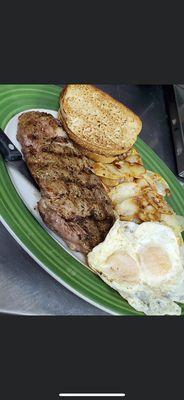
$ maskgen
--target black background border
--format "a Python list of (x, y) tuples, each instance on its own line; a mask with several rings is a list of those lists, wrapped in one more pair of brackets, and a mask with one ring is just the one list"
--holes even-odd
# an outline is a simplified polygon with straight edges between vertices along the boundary
[[(157, 7), (149, 2), (130, 2), (125, 6), (124, 2), (116, 1), (110, 4), (106, 1), (94, 2), (68, 2), (59, 9), (58, 4), (39, 6), (38, 1), (23, 5), (6, 3), (1, 11), (1, 22), (0, 26), (1, 44), (0, 83), (69, 83), (73, 82), (112, 83), (158, 84), (184, 83), (183, 28), (183, 11), (175, 1), (172, 8), (169, 4)], [(143, 317), (17, 317), (1, 315), (0, 320), (1, 354), (0, 360), (1, 370), (0, 397), (4, 400), (15, 398), (20, 399), (58, 399), (58, 392), (126, 392), (126, 399), (183, 399), (183, 375), (181, 366), (183, 359), (183, 318), (175, 317), (153, 318)]]
[(176, 317), (87, 317), (25, 317), (1, 316), (0, 322), (1, 342), (1, 377), (0, 394), (2, 399), (58, 399), (60, 392), (85, 392), (125, 393), (127, 399), (182, 399), (183, 383), (183, 370), (180, 366), (183, 346), (183, 319)]
[(84, 1), (84, 0), (62, 2), (61, 6), (45, 2), (44, 6), (33, 0), (28, 7), (17, 2), (10, 5), (6, 1), (1, 10), (0, 36), (1, 41), (0, 83), (64, 83), (83, 82), (101, 83), (160, 84), (183, 83), (184, 75), (183, 28), (183, 10), (182, 3), (176, 0), (173, 5), (168, 2), (161, 3), (157, 6), (155, 2), (141, 0), (137, 2), (130, 0), (126, 4), (120, 0), (116, 0), (112, 3), (105, 0)]

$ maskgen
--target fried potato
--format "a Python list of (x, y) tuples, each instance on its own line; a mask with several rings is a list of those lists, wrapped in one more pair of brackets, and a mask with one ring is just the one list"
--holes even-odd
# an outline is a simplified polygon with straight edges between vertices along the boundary
[(106, 187), (114, 187), (120, 184), (121, 183), (121, 179), (112, 179), (99, 177), (101, 178), (101, 180)]
[(103, 164), (109, 164), (118, 159), (118, 157), (116, 156), (106, 156), (95, 153), (89, 152), (87, 150), (86, 155), (87, 157), (94, 161), (99, 162)]
[(125, 156), (125, 161), (129, 162), (131, 164), (138, 164), (143, 165), (143, 162), (140, 155), (136, 149), (132, 148), (127, 154), (126, 158)]
[(101, 156), (97, 156), (93, 165), (93, 172), (100, 178), (108, 193), (108, 194), (112, 201), (116, 215), (122, 220), (129, 221), (134, 221), (138, 223), (149, 221), (156, 221), (164, 223), (169, 226), (172, 227), (176, 234), (181, 235), (181, 229), (184, 229), (184, 219), (177, 222), (177, 218), (172, 209), (166, 201), (164, 197), (170, 194), (170, 190), (166, 181), (158, 174), (148, 170), (145, 170), (141, 157), (136, 149), (132, 148), (125, 153), (119, 156), (112, 162), (108, 163), (107, 161), (110, 161), (110, 157), (105, 157), (105, 162)]
[[(113, 164), (109, 164), (95, 163), (93, 166), (93, 171), (96, 175), (104, 178), (113, 179), (120, 179), (125, 173), (125, 169), (123, 173), (122, 169), (121, 171)], [(130, 170), (126, 170), (127, 174), (129, 171)]]
[(114, 204), (116, 204), (120, 203), (126, 199), (127, 198), (135, 197), (136, 196), (140, 193), (140, 189), (138, 185), (134, 182), (125, 182), (118, 185), (118, 186), (114, 188), (110, 191), (109, 196)]
[(129, 166), (130, 171), (130, 175), (134, 177), (134, 178), (138, 178), (144, 175), (145, 171), (145, 169), (142, 165), (138, 164), (133, 164)]
[(138, 185), (140, 189), (142, 189), (150, 186), (149, 185), (149, 184), (145, 178), (145, 173), (142, 177), (138, 178), (135, 179), (136, 184)]
[(173, 211), (162, 195), (161, 195), (157, 192), (152, 190), (152, 188), (148, 187), (150, 188), (145, 188), (141, 191), (141, 195), (139, 196), (138, 197), (138, 202), (141, 208), (145, 207), (145, 211), (146, 210), (146, 206), (151, 205), (153, 208), (153, 212), (155, 215), (158, 210), (160, 212), (158, 213), (167, 214), (171, 214), (174, 212)]
[(130, 221), (131, 221), (137, 216), (139, 209), (136, 198), (131, 197), (133, 198), (128, 198), (124, 200), (120, 203), (116, 205), (115, 204), (115, 209), (119, 215), (121, 220)]
[(126, 220), (127, 217), (129, 221), (135, 221), (139, 223), (146, 221), (161, 221), (161, 216), (166, 215), (168, 216), (173, 214), (173, 211), (166, 201), (163, 195), (160, 195), (157, 191), (155, 187), (154, 189), (142, 178), (132, 181), (134, 182), (124, 182), (111, 189), (108, 194), (112, 201), (113, 205), (115, 209), (119, 215), (120, 219)]
[(170, 189), (168, 184), (164, 179), (163, 177), (158, 174), (154, 172), (147, 170), (145, 175), (144, 178), (152, 188), (155, 192), (155, 189), (158, 193), (159, 194), (163, 196), (170, 195)]
[(169, 215), (165, 214), (161, 214), (160, 221), (162, 223), (165, 225), (170, 227), (174, 232), (177, 238), (178, 242), (179, 245), (183, 246), (183, 239), (181, 234), (184, 230), (184, 217), (176, 215), (175, 213)]
[(112, 163), (114, 164), (109, 164), (95, 163), (93, 166), (93, 172), (98, 176), (99, 176), (110, 179), (117, 179), (129, 177), (139, 178), (140, 177), (145, 173), (145, 170), (143, 166), (138, 164), (132, 164), (132, 165), (125, 161), (119, 161), (117, 162)]

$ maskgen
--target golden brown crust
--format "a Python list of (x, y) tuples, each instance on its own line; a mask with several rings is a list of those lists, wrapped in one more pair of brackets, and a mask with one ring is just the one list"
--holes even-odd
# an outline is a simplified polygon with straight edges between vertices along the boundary
[[(107, 163), (111, 163), (117, 159), (118, 159), (118, 156), (104, 156), (106, 155), (91, 152), (87, 149), (77, 144), (75, 144), (80, 151), (90, 159), (96, 162), (101, 162), (106, 164)], [(62, 125), (66, 132), (67, 132), (67, 130), (64, 119), (63, 118), (60, 109), (58, 111), (58, 119), (61, 121)]]
[[(118, 156), (104, 156), (106, 155), (91, 152), (87, 149), (77, 144), (76, 145), (80, 152), (85, 155), (90, 159), (96, 162), (107, 163), (111, 163), (117, 159), (118, 159)], [(58, 118), (61, 122), (64, 128), (64, 121), (61, 113), (59, 108), (58, 113)]]
[(64, 128), (73, 141), (74, 141), (91, 152), (108, 156), (119, 155), (126, 151), (133, 145), (142, 127), (142, 123), (138, 116), (121, 103), (99, 89), (90, 85), (68, 85), (64, 90), (60, 98), (60, 112)]

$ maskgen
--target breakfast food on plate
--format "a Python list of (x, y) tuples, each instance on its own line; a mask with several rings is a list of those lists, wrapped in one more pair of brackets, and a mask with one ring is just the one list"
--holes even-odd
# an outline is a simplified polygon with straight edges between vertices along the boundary
[(170, 195), (170, 190), (166, 181), (159, 175), (150, 171), (146, 171), (141, 178), (131, 181), (126, 181), (112, 188), (107, 192), (112, 201), (116, 213), (120, 220), (131, 221), (138, 223), (153, 221), (151, 222), (160, 222), (172, 228), (181, 244), (183, 242), (181, 233), (184, 229), (183, 222), (183, 218), (176, 215), (165, 199), (165, 195)]
[(145, 171), (140, 178), (136, 178), (131, 182), (126, 180), (117, 186), (111, 189), (108, 193), (113, 203), (115, 209), (122, 220), (132, 220), (136, 219), (136, 222), (147, 221), (160, 221), (161, 215), (164, 214), (172, 214), (173, 211), (166, 201), (164, 197), (165, 195), (170, 193), (167, 183), (160, 177), (150, 171)]
[(140, 225), (133, 222), (128, 222), (117, 220), (104, 241), (95, 247), (88, 255), (88, 261), (91, 269), (101, 277), (106, 283), (119, 292), (121, 296), (127, 300), (129, 304), (137, 310), (143, 312), (148, 315), (181, 315), (181, 307), (174, 302), (184, 303), (184, 267), (183, 246), (179, 245), (176, 237), (172, 229), (159, 223), (151, 222), (144, 222)]
[(125, 180), (127, 178), (138, 178), (142, 177), (145, 171), (144, 167), (142, 165), (136, 164), (129, 164), (128, 162), (124, 161), (120, 161), (118, 160), (117, 162), (110, 164), (95, 163), (93, 166), (93, 170), (97, 176), (99, 176), (110, 179), (121, 179)]
[(181, 307), (174, 302), (184, 303), (184, 246), (181, 234), (184, 229), (184, 218), (177, 216), (167, 202), (165, 197), (171, 193), (168, 184), (160, 175), (145, 168), (140, 154), (133, 146), (142, 126), (141, 119), (122, 104), (93, 86), (85, 85), (67, 85), (61, 96), (58, 120), (49, 114), (41, 112), (24, 112), (19, 118), (18, 132), (17, 137), (21, 144), (25, 159), (32, 175), (40, 187), (41, 198), (38, 204), (38, 209), (45, 224), (63, 238), (71, 249), (87, 254), (89, 268), (97, 274), (109, 285), (116, 290), (137, 310), (149, 315), (181, 314)]
[(124, 153), (133, 146), (142, 127), (142, 123), (139, 117), (121, 103), (92, 85), (84, 84), (70, 84), (63, 90), (60, 101), (60, 111), (58, 116), (61, 120), (64, 128), (72, 140), (81, 146), (93, 153), (101, 154), (107, 157)]
[[(77, 146), (80, 152), (86, 156), (90, 159), (97, 162), (108, 163), (110, 163), (118, 159), (118, 156), (106, 156), (101, 154), (95, 153), (90, 151), (84, 147), (81, 146), (76, 143), (75, 142), (75, 146)], [(58, 117), (62, 123), (62, 117), (60, 109), (59, 109), (58, 113)]]
[(91, 170), (91, 166), (92, 162), (78, 150), (62, 129), (60, 121), (56, 119), (51, 115), (43, 112), (28, 112), (22, 114), (19, 118), (18, 130), (17, 137), (21, 144), (23, 153), (29, 169), (32, 175), (40, 187), (41, 193), (41, 198), (38, 204), (38, 208), (43, 220), (48, 226), (65, 240), (72, 250), (80, 251), (84, 253), (88, 253), (95, 246), (103, 240), (114, 222), (114, 214), (111, 201), (107, 195), (100, 180)]
[(142, 160), (137, 150), (132, 148), (125, 153), (118, 156), (117, 155), (115, 160), (109, 162), (105, 162), (102, 160), (93, 164), (93, 170), (96, 175), (99, 176), (102, 181), (106, 187), (107, 191), (111, 189), (112, 186), (116, 186), (121, 183), (125, 181), (133, 181), (137, 177), (142, 177), (145, 172), (145, 168), (144, 168)]
[(99, 162), (106, 164), (112, 163), (113, 161), (118, 160), (118, 156), (106, 156), (99, 154), (91, 152), (87, 150), (80, 146), (80, 149), (83, 154), (84, 154), (90, 159), (94, 161)]
[(167, 226), (171, 227), (181, 242), (182, 242), (181, 232), (183, 230), (180, 216), (180, 221), (165, 199), (166, 194), (168, 197), (171, 193), (167, 182), (158, 174), (145, 169), (141, 158), (137, 150), (133, 148), (117, 158), (119, 159), (108, 164), (98, 163), (93, 164), (92, 168), (94, 173), (99, 176), (108, 194), (112, 201), (117, 218), (126, 221), (132, 221), (138, 223), (153, 221), (161, 222)]

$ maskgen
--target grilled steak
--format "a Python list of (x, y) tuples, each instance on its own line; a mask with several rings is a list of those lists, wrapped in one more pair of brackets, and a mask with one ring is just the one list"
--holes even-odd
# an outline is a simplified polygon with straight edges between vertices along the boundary
[(80, 251), (84, 253), (88, 253), (95, 246), (103, 240), (114, 222), (114, 215), (111, 202), (107, 195), (99, 178), (91, 172), (92, 161), (85, 157), (71, 141), (63, 130), (60, 121), (56, 119), (51, 115), (43, 112), (28, 112), (22, 114), (19, 118), (18, 132), (17, 137), (22, 146), (22, 150), (29, 169), (32, 175), (39, 186), (41, 191), (41, 198), (38, 204), (38, 209), (45, 223), (54, 231), (65, 240), (72, 250)]

